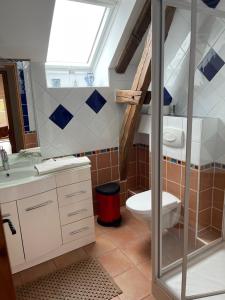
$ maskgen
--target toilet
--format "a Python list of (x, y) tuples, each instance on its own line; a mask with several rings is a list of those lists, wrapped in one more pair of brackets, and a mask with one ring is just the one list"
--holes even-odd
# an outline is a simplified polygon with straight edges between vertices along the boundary
[[(151, 216), (152, 212), (151, 197), (151, 190), (139, 193), (132, 196), (126, 201), (126, 208), (138, 219), (147, 222), (151, 230)], [(163, 230), (168, 229), (172, 227), (178, 223), (180, 217), (181, 207), (181, 202), (178, 198), (171, 194), (167, 192), (163, 192), (162, 195), (162, 226)]]

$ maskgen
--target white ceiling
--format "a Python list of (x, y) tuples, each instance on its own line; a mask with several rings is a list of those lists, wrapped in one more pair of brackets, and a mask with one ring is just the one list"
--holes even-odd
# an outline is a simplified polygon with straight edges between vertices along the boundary
[[(29, 59), (36, 62), (45, 62), (46, 60), (51, 26), (55, 0), (0, 0), (0, 58)], [(138, 16), (144, 2), (144, 0), (138, 0), (133, 13), (127, 25), (126, 31), (124, 32), (125, 40), (129, 37), (129, 32), (131, 32)], [(138, 65), (143, 49), (144, 41), (142, 41), (135, 54), (130, 64)], [(117, 59), (115, 54), (112, 65), (116, 63)]]
[(48, 44), (55, 1), (56, 0), (0, 0), (0, 57), (3, 58), (31, 59), (33, 61), (45, 62), (47, 54)]

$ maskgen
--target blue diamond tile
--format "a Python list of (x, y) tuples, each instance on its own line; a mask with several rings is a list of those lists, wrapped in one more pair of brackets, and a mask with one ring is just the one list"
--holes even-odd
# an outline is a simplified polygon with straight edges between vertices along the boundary
[(166, 88), (164, 88), (164, 105), (166, 105), (166, 106), (170, 105), (172, 101), (172, 97)]
[(208, 7), (212, 8), (216, 8), (216, 7), (220, 1), (221, 0), (202, 0)]
[(206, 78), (207, 78), (210, 82), (222, 67), (223, 67), (224, 63), (223, 59), (217, 54), (213, 48), (211, 48), (202, 61), (198, 67), (198, 68)]
[(28, 116), (26, 115), (28, 115), (28, 110), (27, 105), (22, 105), (23, 116), (24, 115)]
[(29, 117), (27, 116), (23, 116), (24, 124), (25, 128), (27, 126), (29, 126)]
[(54, 112), (53, 112), (49, 118), (52, 122), (53, 122), (59, 127), (62, 129), (64, 129), (66, 127), (73, 117), (73, 116), (63, 105), (59, 105)]
[(98, 113), (103, 107), (107, 101), (105, 99), (97, 90), (95, 90), (86, 101), (86, 104), (96, 113)]

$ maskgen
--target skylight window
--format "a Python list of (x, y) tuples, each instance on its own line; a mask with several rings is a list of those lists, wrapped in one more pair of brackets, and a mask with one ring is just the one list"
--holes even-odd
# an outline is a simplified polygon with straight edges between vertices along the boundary
[(47, 58), (47, 65), (64, 66), (79, 66), (81, 67), (90, 66), (103, 33), (109, 14), (110, 8), (103, 5), (99, 5), (94, 0), (95, 4), (73, 0), (56, 0), (50, 35)]

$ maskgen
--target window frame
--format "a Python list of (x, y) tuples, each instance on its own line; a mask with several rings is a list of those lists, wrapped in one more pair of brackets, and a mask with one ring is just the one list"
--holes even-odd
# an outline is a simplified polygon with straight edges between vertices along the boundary
[[(103, 48), (109, 32), (111, 25), (113, 16), (115, 12), (115, 9), (119, 1), (120, 0), (91, 0), (93, 1), (87, 0), (66, 0), (69, 1), (77, 2), (101, 6), (104, 6), (106, 10), (105, 11), (100, 25), (97, 33), (88, 59), (90, 62), (86, 64), (82, 65), (69, 64), (54, 64), (46, 62), (45, 67), (46, 71), (60, 71), (64, 72), (72, 70), (74, 71), (83, 72), (93, 71), (94, 67), (96, 64), (99, 58)], [(103, 28), (102, 25), (103, 21), (104, 23)], [(104, 17), (106, 19), (104, 22)]]

